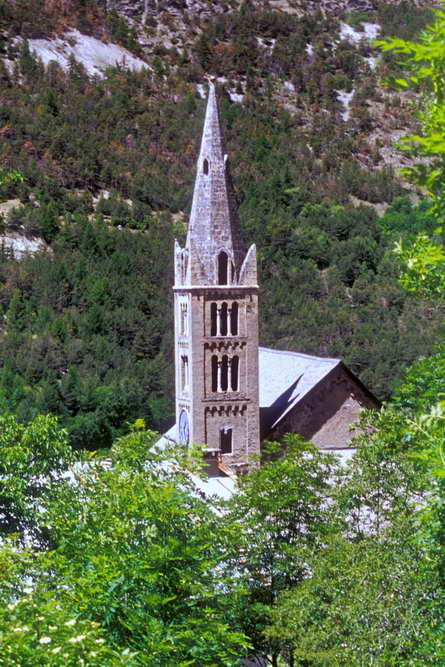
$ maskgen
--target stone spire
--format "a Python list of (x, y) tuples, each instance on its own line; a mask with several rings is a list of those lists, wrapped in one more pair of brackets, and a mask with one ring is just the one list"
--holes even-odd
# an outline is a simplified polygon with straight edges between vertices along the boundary
[(193, 441), (207, 445), (209, 456), (234, 470), (244, 469), (251, 456), (259, 454), (258, 337), (258, 295), (256, 250), (253, 244), (246, 253), (241, 237), (238, 217), (231, 184), (214, 87), (210, 83), (207, 109), (198, 163), (192, 209), (185, 249), (175, 242), (175, 282), (174, 289), (175, 311), (176, 414), (179, 440), (184, 446)]
[(237, 284), (246, 252), (241, 236), (239, 222), (229, 170), (229, 163), (225, 148), (214, 84), (209, 81), (209, 93), (204, 127), (198, 163), (186, 248), (188, 255), (188, 284), (214, 285), (219, 284), (218, 273), (218, 256), (222, 252), (227, 254), (231, 284)]

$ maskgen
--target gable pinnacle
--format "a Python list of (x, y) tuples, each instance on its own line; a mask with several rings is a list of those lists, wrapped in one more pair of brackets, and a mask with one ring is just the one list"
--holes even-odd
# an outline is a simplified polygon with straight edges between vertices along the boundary
[(232, 267), (235, 282), (245, 256), (245, 248), (241, 236), (237, 212), (229, 170), (228, 157), (225, 151), (225, 145), (220, 120), (215, 88), (214, 84), (209, 81), (209, 94), (200, 151), (197, 166), (196, 178), (186, 246), (189, 251), (191, 266), (195, 268), (191, 277), (192, 282), (204, 284), (218, 284), (217, 267), (216, 258), (220, 252), (225, 252)]

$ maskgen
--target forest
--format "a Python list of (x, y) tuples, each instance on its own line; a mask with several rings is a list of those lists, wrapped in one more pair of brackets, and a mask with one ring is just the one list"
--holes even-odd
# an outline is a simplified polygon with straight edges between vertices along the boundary
[[(0, 199), (19, 202), (1, 221), (0, 278), (0, 666), (243, 666), (245, 658), (264, 658), (271, 667), (373, 666), (440, 666), (445, 663), (444, 442), (445, 404), (443, 320), (445, 285), (444, 229), (445, 133), (445, 12), (420, 9), (409, 3), (378, 3), (377, 14), (342, 16), (354, 26), (377, 17), (382, 27), (377, 45), (334, 43), (339, 17), (288, 17), (252, 3), (210, 19), (185, 52), (154, 53), (153, 67), (137, 73), (118, 67), (92, 77), (73, 59), (67, 72), (54, 62), (45, 68), (27, 44), (11, 42), (11, 35), (41, 36), (58, 27), (48, 3), (32, 0), (48, 23), (36, 35), (25, 1), (0, 3), (3, 53), (17, 58), (12, 68), (0, 65)], [(363, 412), (354, 456), (346, 463), (293, 435), (278, 443), (264, 443), (260, 464), (238, 480), (238, 492), (229, 499), (202, 497), (202, 448), (157, 447), (158, 437), (173, 418), (172, 262), (174, 238), (184, 239), (205, 102), (195, 87), (206, 70), (227, 78), (220, 85), (221, 108), (246, 241), (258, 245), (261, 287), (261, 343), (283, 349), (340, 357), (385, 404), (379, 412)], [(370, 141), (376, 107), (407, 136), (404, 178), (382, 163), (382, 146)], [(85, 0), (75, 18), (85, 30), (97, 31), (104, 4)], [(13, 252), (5, 241), (16, 234), (43, 241), (42, 250), (22, 256)], [(123, 19), (109, 13), (107, 29), (129, 47), (135, 36)], [(354, 86), (350, 120), (344, 121), (335, 90)], [(292, 76), (294, 103), (276, 91)], [(365, 64), (378, 47), (382, 53), (378, 74)], [(275, 41), (272, 50), (256, 50), (257, 36)], [(231, 100), (232, 82), (243, 92), (243, 104)], [(315, 48), (313, 59), (304, 48), (308, 37)], [(385, 76), (390, 92), (374, 85)]]
[[(260, 340), (263, 345), (343, 359), (379, 399), (387, 399), (401, 380), (405, 368), (421, 355), (429, 354), (442, 333), (442, 306), (427, 299), (414, 299), (397, 282), (399, 261), (392, 251), (395, 242), (435, 228), (428, 201), (418, 201), (390, 168), (381, 165), (378, 144), (371, 145), (363, 124), (376, 123), (370, 114), (370, 99), (383, 97), (387, 117), (396, 107), (401, 114), (390, 122), (398, 123), (409, 114), (397, 91), (382, 94), (362, 52), (372, 47), (342, 41), (336, 49), (327, 38), (340, 28), (337, 16), (292, 18), (246, 5), (239, 11), (215, 17), (192, 45), (189, 57), (155, 55), (152, 69), (139, 72), (110, 67), (103, 77), (91, 76), (74, 59), (66, 72), (54, 61), (45, 69), (26, 43), (4, 42), (4, 53), (17, 56), (13, 71), (1, 64), (0, 162), (5, 172), (16, 170), (22, 178), (3, 181), (0, 198), (21, 203), (3, 221), (3, 232), (45, 239), (46, 250), (21, 259), (4, 246), (0, 258), (1, 344), (0, 405), (24, 421), (46, 411), (58, 415), (76, 447), (94, 449), (111, 446), (112, 439), (127, 432), (129, 423), (143, 417), (149, 427), (163, 431), (173, 419), (172, 266), (174, 237), (184, 240), (205, 103), (196, 92), (196, 81), (214, 68), (228, 80), (220, 88), (222, 114), (246, 242), (257, 243), (261, 285)], [(412, 36), (431, 18), (426, 10), (381, 5), (379, 17), (385, 34), (396, 29), (401, 36)], [(3, 3), (0, 23), (13, 35), (28, 30), (27, 8), (20, 3)], [(350, 120), (344, 123), (335, 89), (355, 86)], [(281, 102), (277, 90), (291, 73), (298, 109)], [(257, 35), (276, 41), (268, 57), (247, 47)], [(227, 91), (238, 72), (245, 90), (243, 104), (233, 103)], [(382, 66), (387, 76), (399, 70), (393, 55), (384, 53)], [(86, 3), (84, 22), (95, 16), (102, 8)], [(316, 56), (309, 62), (303, 47), (310, 37)], [(224, 57), (211, 46), (230, 42), (232, 47)], [(383, 202), (387, 212), (380, 218), (374, 208)], [(402, 11), (410, 20), (396, 26)]]

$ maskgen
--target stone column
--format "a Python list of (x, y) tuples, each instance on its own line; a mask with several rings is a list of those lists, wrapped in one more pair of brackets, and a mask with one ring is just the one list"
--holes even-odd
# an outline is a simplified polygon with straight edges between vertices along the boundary
[(221, 377), (222, 375), (222, 360), (218, 358), (217, 375), (217, 392), (221, 393), (222, 391)]
[(218, 338), (221, 334), (221, 306), (218, 306), (217, 309), (216, 328), (216, 336), (218, 336)]

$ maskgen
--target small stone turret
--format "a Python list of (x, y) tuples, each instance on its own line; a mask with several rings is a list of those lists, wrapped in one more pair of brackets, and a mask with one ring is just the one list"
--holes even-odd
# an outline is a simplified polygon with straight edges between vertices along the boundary
[(239, 221), (230, 175), (228, 158), (225, 149), (214, 85), (209, 83), (209, 94), (186, 244), (184, 249), (175, 242), (175, 336), (176, 358), (176, 411), (179, 439), (184, 444), (194, 441), (206, 445), (221, 462), (233, 470), (245, 469), (251, 455), (259, 453), (258, 348), (258, 296), (256, 250), (253, 244), (247, 252), (241, 236)]

